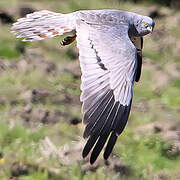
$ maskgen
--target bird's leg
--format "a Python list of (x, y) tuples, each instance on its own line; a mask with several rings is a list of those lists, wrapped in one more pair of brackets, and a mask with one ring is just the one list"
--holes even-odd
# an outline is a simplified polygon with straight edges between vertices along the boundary
[(72, 36), (68, 36), (63, 39), (61, 43), (61, 45), (65, 46), (71, 44), (76, 38), (76, 34)]

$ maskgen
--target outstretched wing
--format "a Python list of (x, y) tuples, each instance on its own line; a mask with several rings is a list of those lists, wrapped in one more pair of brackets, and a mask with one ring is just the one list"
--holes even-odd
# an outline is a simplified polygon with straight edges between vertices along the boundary
[(82, 81), (81, 88), (82, 92), (81, 97), (83, 104), (82, 110), (84, 114), (83, 122), (87, 125), (84, 132), (84, 138), (90, 137), (89, 138), (83, 150), (83, 157), (87, 156), (87, 155), (94, 146), (90, 159), (90, 164), (94, 163), (107, 140), (110, 134), (110, 137), (105, 149), (104, 158), (108, 158), (113, 148), (118, 136), (123, 130), (127, 122), (130, 110), (133, 93), (133, 84), (135, 79), (137, 63), (137, 52), (135, 47), (129, 38), (128, 33), (129, 28), (127, 24), (115, 25), (102, 25), (87, 23), (85, 20), (81, 19), (77, 21), (76, 33), (77, 31), (77, 43), (79, 50), (79, 56), (82, 73)]

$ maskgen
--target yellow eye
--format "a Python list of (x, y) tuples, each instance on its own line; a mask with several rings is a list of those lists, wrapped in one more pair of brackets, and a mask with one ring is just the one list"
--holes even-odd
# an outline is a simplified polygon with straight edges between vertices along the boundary
[(143, 25), (141, 26), (148, 27), (148, 24), (147, 23), (143, 21), (142, 24)]

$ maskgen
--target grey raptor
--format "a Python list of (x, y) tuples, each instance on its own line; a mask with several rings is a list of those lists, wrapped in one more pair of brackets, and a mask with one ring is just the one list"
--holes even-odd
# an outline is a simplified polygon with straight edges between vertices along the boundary
[(107, 159), (111, 153), (118, 137), (122, 132), (126, 125), (130, 112), (133, 95), (133, 89), (134, 81), (138, 82), (141, 74), (142, 58), (142, 52), (143, 40), (142, 36), (152, 32), (155, 24), (153, 20), (149, 17), (140, 15), (135, 13), (117, 10), (107, 10), (86, 10), (65, 14), (57, 13), (45, 10), (29, 14), (24, 18), (18, 19), (16, 23), (13, 24), (12, 31), (16, 34), (18, 38), (23, 38), (23, 41), (31, 41), (42, 40), (61, 35), (67, 34), (61, 44), (63, 45), (67, 45), (71, 43), (76, 39), (79, 50), (79, 57), (82, 74), (81, 79), (82, 80), (81, 89), (82, 93), (80, 99), (83, 103), (82, 109), (83, 115), (83, 122), (86, 126), (83, 137), (88, 139), (81, 156), (86, 157), (91, 150), (90, 163), (93, 164), (97, 158), (106, 143), (106, 146), (104, 152), (104, 159)]

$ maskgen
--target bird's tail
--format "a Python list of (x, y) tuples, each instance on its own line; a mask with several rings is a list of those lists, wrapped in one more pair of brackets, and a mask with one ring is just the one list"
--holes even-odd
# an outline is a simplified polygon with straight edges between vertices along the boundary
[(26, 15), (26, 16), (27, 17), (18, 19), (16, 23), (13, 24), (12, 28), (12, 32), (16, 34), (18, 39), (19, 38), (24, 38), (23, 41), (35, 41), (42, 40), (53, 37), (66, 34), (69, 33), (75, 33), (75, 15), (74, 13), (64, 14), (57, 13), (45, 10), (43, 10)]

